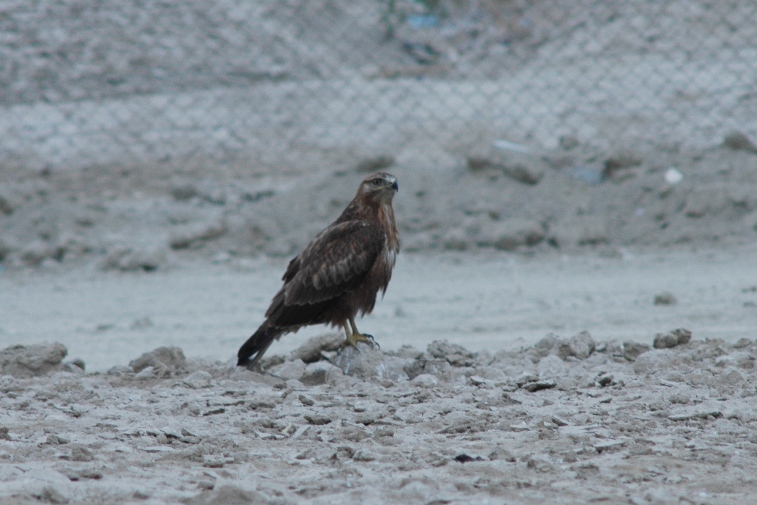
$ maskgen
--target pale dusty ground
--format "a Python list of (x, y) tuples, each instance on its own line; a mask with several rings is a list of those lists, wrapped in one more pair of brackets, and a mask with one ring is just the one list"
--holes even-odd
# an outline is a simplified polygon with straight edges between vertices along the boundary
[[(757, 466), (755, 336), (757, 317), (757, 271), (754, 246), (703, 251), (621, 252), (611, 257), (588, 253), (580, 256), (495, 254), (403, 255), (386, 298), (359, 327), (375, 335), (383, 349), (332, 357), (341, 369), (323, 361), (308, 365), (289, 357), (263, 375), (235, 369), (228, 360), (257, 324), (286, 260), (235, 261), (221, 266), (198, 261), (151, 273), (104, 273), (84, 266), (67, 271), (5, 271), (0, 278), (2, 346), (57, 340), (88, 364), (86, 374), (52, 364), (49, 376), (21, 377), (42, 372), (7, 364), (0, 379), (0, 500), (4, 503), (472, 503), (754, 503)], [(670, 349), (648, 351), (632, 362), (630, 341), (651, 344), (654, 334), (683, 327), (693, 331), (692, 342)], [(127, 364), (143, 352), (164, 345), (180, 345), (187, 356), (152, 361), (153, 368)], [(271, 349), (271, 354), (287, 354), (321, 329), (286, 337)], [(654, 296), (666, 290), (679, 300), (675, 305), (653, 305)], [(539, 341), (550, 330), (565, 338), (561, 342)], [(439, 338), (463, 345), (466, 349), (430, 343)], [(566, 339), (586, 329), (593, 338)], [(29, 356), (40, 358), (45, 351), (29, 349)]]
[[(729, 131), (755, 132), (751, 6), (684, 2), (575, 3), (531, 2), (521, 16), (534, 28), (521, 42), (462, 55), (449, 77), (379, 76), (385, 66), (417, 67), (400, 45), (381, 42), (378, 3), (217, 1), (211, 13), (203, 2), (50, 2), (12, 4), (2, 18), (7, 71), (3, 75), (0, 164), (0, 503), (473, 503), (757, 503), (756, 335), (757, 321), (757, 183), (754, 142)], [(343, 209), (367, 169), (379, 162), (400, 178), (397, 214), (404, 248), (387, 296), (359, 327), (382, 343), (381, 351), (341, 355), (307, 365), (288, 354), (323, 329), (287, 336), (270, 350), (269, 376), (231, 367), (236, 349), (259, 323), (288, 259)], [(656, 334), (683, 327), (693, 331), (693, 341), (667, 350), (647, 350)], [(522, 142), (531, 154), (518, 156), (495, 149), (501, 139)], [(160, 346), (180, 346), (168, 358), (153, 353), (141, 364), (132, 360)], [(584, 329), (592, 334), (571, 340), (541, 340), (549, 331), (568, 339)], [(273, 56), (263, 40), (268, 33), (283, 41)], [(654, 305), (654, 296), (674, 294), (676, 305)], [(486, 82), (458, 81), (457, 75), (481, 76)], [(86, 374), (69, 361), (75, 357), (86, 362)], [(344, 78), (358, 87), (344, 97)], [(261, 46), (275, 62), (250, 52)], [(10, 348), (57, 341), (58, 346)], [(284, 11), (256, 16), (266, 6)], [(311, 72), (335, 78), (313, 82)]]

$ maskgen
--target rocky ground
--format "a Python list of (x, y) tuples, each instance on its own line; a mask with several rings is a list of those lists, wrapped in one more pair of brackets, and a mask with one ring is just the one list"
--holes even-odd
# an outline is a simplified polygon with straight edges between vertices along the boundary
[(511, 352), (475, 353), (443, 341), (433, 342), (425, 351), (406, 346), (392, 353), (361, 346), (359, 351), (332, 351), (341, 337), (326, 334), (311, 340), (288, 356), (264, 359), (265, 374), (243, 370), (222, 363), (186, 360), (180, 348), (161, 348), (103, 373), (84, 373), (81, 362), (66, 362), (63, 345), (12, 346), (0, 352), (0, 499), (5, 503), (361, 503), (690, 503), (753, 504), (757, 469), (755, 342), (744, 338), (734, 344), (700, 340), (686, 329), (661, 333), (650, 343), (596, 342), (587, 331), (566, 339), (549, 334), (534, 346)]
[[(754, 245), (757, 239), (757, 161), (753, 7), (743, 2), (475, 2), (475, 8), (454, 10), (462, 2), (439, 2), (451, 15), (419, 11), (417, 2), (397, 2), (387, 17), (386, 2), (246, 2), (92, 2), (40, 0), (7, 4), (0, 13), (0, 155), (0, 498), (0, 503), (27, 503), (516, 503), (751, 504), (757, 502), (757, 439)], [(379, 168), (396, 174), (400, 187), (395, 206), (403, 247), (390, 292), (366, 324), (385, 348), (336, 353), (334, 335), (322, 335), (290, 353), (306, 336), (282, 340), (265, 362), (263, 373), (237, 369), (225, 360), (257, 325), (288, 258), (338, 215), (366, 174)]]

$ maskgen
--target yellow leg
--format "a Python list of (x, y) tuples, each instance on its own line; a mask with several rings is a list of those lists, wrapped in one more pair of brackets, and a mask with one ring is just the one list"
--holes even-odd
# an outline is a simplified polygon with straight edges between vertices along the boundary
[(363, 342), (371, 345), (372, 348), (376, 344), (372, 335), (362, 334), (358, 331), (353, 317), (349, 317), (349, 328), (345, 322), (342, 325), (346, 335), (346, 340), (342, 345), (344, 347), (348, 346), (357, 347), (358, 342)]

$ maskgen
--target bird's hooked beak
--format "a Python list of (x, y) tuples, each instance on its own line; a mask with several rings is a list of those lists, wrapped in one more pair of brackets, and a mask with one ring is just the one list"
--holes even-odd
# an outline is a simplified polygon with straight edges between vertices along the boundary
[(398, 188), (398, 183), (396, 179), (397, 178), (394, 178), (390, 187), (396, 192), (398, 192), (399, 186)]

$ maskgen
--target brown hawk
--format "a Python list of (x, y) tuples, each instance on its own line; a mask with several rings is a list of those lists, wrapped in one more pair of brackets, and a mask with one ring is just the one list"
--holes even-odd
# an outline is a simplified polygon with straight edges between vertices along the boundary
[(336, 220), (312, 240), (299, 255), (292, 259), (282, 279), (284, 284), (274, 297), (265, 315), (266, 319), (238, 351), (238, 366), (252, 367), (261, 358), (273, 341), (304, 326), (322, 324), (342, 327), (346, 335), (345, 345), (356, 346), (358, 342), (373, 342), (373, 337), (359, 333), (354, 320), (358, 313), (367, 314), (373, 310), (378, 292), (385, 292), (390, 281), (399, 247), (399, 238), (395, 223), (392, 201), (398, 189), (397, 177), (384, 172), (376, 172), (366, 177), (361, 183), (354, 198)]

